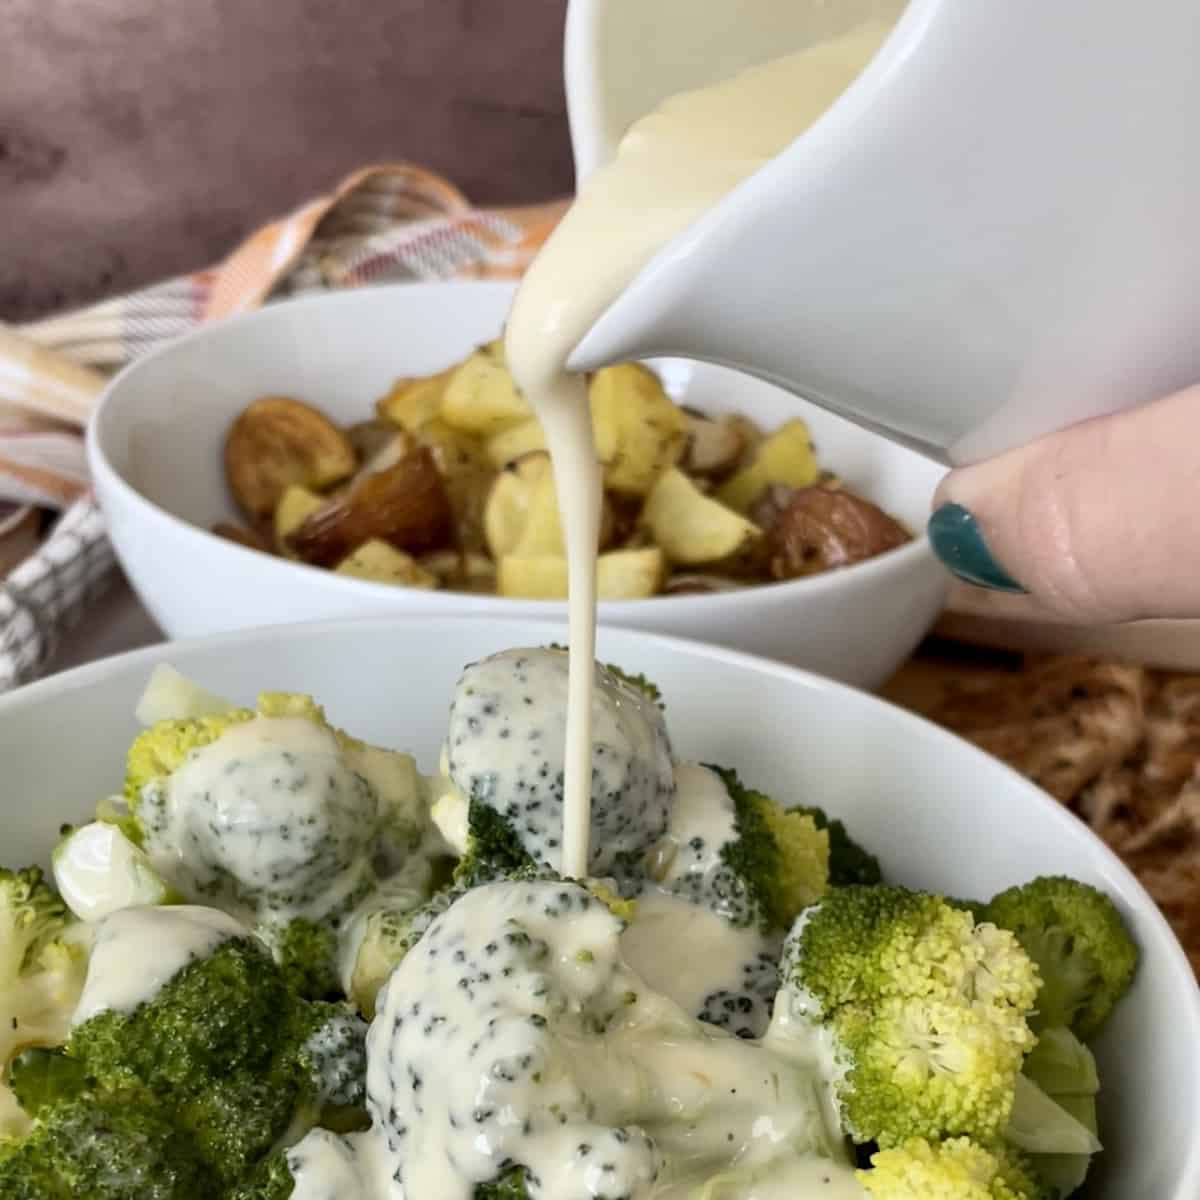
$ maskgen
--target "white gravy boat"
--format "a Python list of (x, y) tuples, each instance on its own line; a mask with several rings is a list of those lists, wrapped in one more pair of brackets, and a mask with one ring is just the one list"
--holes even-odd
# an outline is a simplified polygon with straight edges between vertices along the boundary
[(1143, 403), (1200, 380), (1200, 2), (1191, 0), (937, 0), (863, 0), (570, 0), (565, 65), (572, 136), (580, 180), (609, 158), (622, 131), (667, 96), (834, 36), (872, 15), (904, 12), (881, 51), (831, 109), (789, 147), (660, 252), (582, 339), (571, 359), (573, 369), (662, 355), (712, 361), (760, 376), (945, 462), (972, 462), (1084, 419)]

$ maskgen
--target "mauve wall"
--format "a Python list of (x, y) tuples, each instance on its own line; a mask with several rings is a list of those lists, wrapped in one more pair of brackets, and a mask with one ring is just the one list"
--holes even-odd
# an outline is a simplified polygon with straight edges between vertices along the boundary
[(0, 0), (0, 319), (22, 320), (212, 261), (250, 228), (369, 161), (409, 159), (444, 172), (478, 202), (527, 202), (567, 193), (573, 184), (560, 70), (564, 0)]

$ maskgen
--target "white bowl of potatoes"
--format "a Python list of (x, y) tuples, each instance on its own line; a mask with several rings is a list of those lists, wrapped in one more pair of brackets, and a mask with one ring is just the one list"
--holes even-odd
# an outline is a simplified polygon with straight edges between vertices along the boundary
[[(95, 485), (121, 563), (152, 616), (172, 638), (323, 618), (398, 613), (555, 618), (565, 612), (565, 567), (551, 477), (536, 420), (513, 389), (497, 345), (514, 289), (505, 283), (460, 282), (387, 286), (286, 301), (204, 329), (138, 361), (112, 381), (91, 423), (87, 444)], [(868, 688), (884, 681), (932, 625), (944, 600), (947, 580), (921, 532), (941, 467), (766, 384), (707, 364), (667, 361), (600, 372), (590, 385), (598, 450), (605, 469), (605, 523), (599, 571), (601, 622), (696, 638), (769, 656)]]

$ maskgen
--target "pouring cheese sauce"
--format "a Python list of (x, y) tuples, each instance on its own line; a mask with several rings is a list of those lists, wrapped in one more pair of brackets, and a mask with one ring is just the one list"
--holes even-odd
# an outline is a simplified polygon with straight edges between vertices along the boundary
[(568, 876), (587, 874), (591, 759), (590, 697), (593, 687), (596, 608), (595, 563), (598, 551), (601, 477), (593, 445), (585, 378), (567, 372), (568, 358), (585, 334), (655, 253), (807, 129), (845, 91), (879, 49), (893, 26), (874, 20), (840, 37), (747, 71), (715, 86), (677, 95), (628, 130), (613, 161), (591, 178), (530, 268), (516, 296), (506, 331), (507, 358), (511, 373), (541, 419), (555, 474), (568, 560), (570, 663), (562, 866)]

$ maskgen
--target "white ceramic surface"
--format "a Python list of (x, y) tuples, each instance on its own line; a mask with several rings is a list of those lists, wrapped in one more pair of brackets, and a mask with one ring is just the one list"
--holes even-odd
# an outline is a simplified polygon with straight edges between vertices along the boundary
[[(143, 602), (170, 637), (183, 637), (268, 624), (343, 616), (414, 612), (557, 617), (565, 605), (445, 592), (429, 593), (347, 578), (246, 549), (206, 532), (213, 522), (235, 516), (223, 479), (220, 448), (229, 422), (250, 400), (263, 393), (289, 393), (308, 400), (345, 423), (363, 419), (396, 377), (440, 370), (500, 331), (513, 290), (506, 284), (456, 283), (384, 287), (284, 302), (199, 332), (133, 365), (111, 384), (89, 428), (89, 461), (117, 552)], [(923, 536), (912, 544), (861, 565), (814, 578), (720, 595), (657, 598), (601, 605), (602, 621), (709, 640), (788, 661), (864, 686), (875, 686), (891, 674), (932, 624), (945, 596), (946, 578)], [(751, 378), (716, 368), (677, 363), (662, 366), (671, 392), (702, 409), (742, 411), (770, 427), (797, 413), (810, 419), (822, 461), (913, 528), (922, 530), (940, 469), (918, 456)]]
[[(773, 380), (947, 461), (970, 462), (1089, 417), (1146, 402), (1200, 380), (1200, 239), (1194, 234), (1200, 159), (1194, 116), (1200, 97), (1200, 7), (1191, 0), (1163, 0), (1134, 17), (1126, 0), (1008, 0), (1004, 3), (912, 0), (890, 39), (859, 79), (807, 133), (660, 253), (584, 339), (572, 361), (580, 368), (661, 353), (724, 362)], [(571, 0), (565, 61), (573, 138), (582, 175), (607, 156), (621, 130), (676, 87), (700, 85), (848, 28), (873, 10), (895, 11), (893, 0), (748, 0)]]
[[(1105, 888), (1121, 907), (1143, 949), (1143, 963), (1134, 986), (1096, 1047), (1100, 1063), (1102, 1130), (1107, 1149), (1088, 1191), (1089, 1200), (1196, 1200), (1200, 1186), (1200, 996), (1186, 960), (1163, 920), (1129, 872), (1079, 821), (1007, 768), (951, 735), (879, 700), (814, 676), (725, 650), (608, 628), (599, 636), (600, 657), (645, 673), (663, 689), (676, 754), (736, 766), (747, 780), (779, 797), (823, 804), (881, 857), (887, 875), (902, 883), (981, 897), (1040, 873), (1065, 873)], [(78, 821), (121, 782), (124, 750), (136, 732), (132, 709), (153, 665), (166, 660), (219, 694), (244, 703), (268, 688), (310, 691), (326, 704), (332, 720), (373, 741), (412, 750), (427, 771), (434, 765), (452, 690), (462, 665), (496, 649), (562, 640), (562, 627), (523, 621), (430, 619), (341, 622), (243, 633), (141, 651), (68, 672), (0, 699), (0, 758), (4, 776), (0, 826), (0, 859), (8, 864), (44, 859), (62, 821)]]

